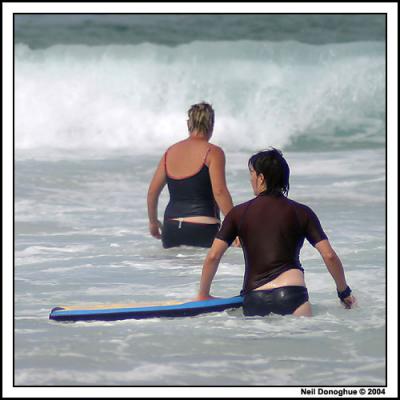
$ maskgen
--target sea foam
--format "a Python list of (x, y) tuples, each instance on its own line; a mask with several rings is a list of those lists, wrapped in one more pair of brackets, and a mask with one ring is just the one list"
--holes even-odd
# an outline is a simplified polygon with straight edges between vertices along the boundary
[(31, 150), (43, 148), (79, 151), (90, 149), (110, 151), (123, 149), (135, 153), (164, 149), (172, 142), (183, 138), (187, 135), (186, 112), (191, 104), (204, 100), (209, 102), (215, 107), (216, 117), (213, 141), (232, 151), (272, 146), (296, 150), (357, 148), (383, 146), (385, 141), (385, 50), (383, 42), (363, 42), (317, 46), (292, 42), (264, 42), (239, 41), (235, 42), (195, 42), (174, 47), (151, 44), (95, 46), (77, 45), (60, 45), (34, 50), (23, 44), (15, 45), (15, 142), (17, 150)]

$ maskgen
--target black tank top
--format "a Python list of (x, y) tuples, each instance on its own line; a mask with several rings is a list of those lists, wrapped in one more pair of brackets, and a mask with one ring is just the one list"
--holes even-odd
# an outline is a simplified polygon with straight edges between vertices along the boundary
[(164, 163), (167, 183), (170, 196), (170, 200), (165, 210), (164, 219), (195, 216), (207, 216), (219, 219), (219, 210), (213, 195), (211, 181), (208, 167), (205, 163), (208, 154), (211, 148), (209, 148), (203, 160), (202, 166), (198, 172), (190, 176), (178, 179), (169, 176), (167, 170), (167, 151), (164, 157)]

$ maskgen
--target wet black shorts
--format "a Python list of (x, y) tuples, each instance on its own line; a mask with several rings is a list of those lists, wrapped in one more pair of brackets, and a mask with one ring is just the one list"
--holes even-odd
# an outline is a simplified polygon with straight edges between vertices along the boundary
[(299, 307), (309, 300), (307, 288), (300, 286), (286, 286), (267, 290), (255, 290), (250, 292), (244, 296), (243, 307), (243, 312), (245, 316), (264, 316), (271, 313), (283, 315), (292, 314)]
[(197, 223), (174, 220), (164, 220), (164, 223), (162, 233), (162, 243), (164, 248), (169, 248), (183, 245), (210, 248), (216, 235), (219, 230), (220, 224), (213, 224)]

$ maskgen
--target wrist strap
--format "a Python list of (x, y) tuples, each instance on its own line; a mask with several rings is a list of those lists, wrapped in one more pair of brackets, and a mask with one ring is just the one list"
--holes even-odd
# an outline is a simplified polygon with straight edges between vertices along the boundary
[(351, 289), (348, 285), (345, 290), (341, 291), (342, 292), (337, 291), (338, 296), (342, 302), (346, 297), (350, 296), (350, 295), (352, 291)]

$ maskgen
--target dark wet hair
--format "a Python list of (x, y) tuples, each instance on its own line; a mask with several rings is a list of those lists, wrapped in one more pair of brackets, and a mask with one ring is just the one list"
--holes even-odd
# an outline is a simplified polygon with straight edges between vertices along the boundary
[(287, 196), (289, 191), (289, 183), (290, 169), (280, 150), (271, 147), (269, 150), (261, 151), (251, 156), (248, 162), (248, 166), (253, 168), (258, 176), (261, 172), (263, 174), (267, 184), (266, 194), (282, 194)]

